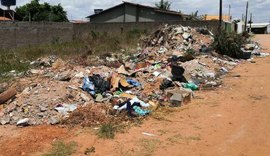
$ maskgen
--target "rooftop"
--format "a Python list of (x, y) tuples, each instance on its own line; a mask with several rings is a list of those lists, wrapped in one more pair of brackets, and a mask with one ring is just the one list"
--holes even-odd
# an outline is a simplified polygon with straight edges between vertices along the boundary
[(157, 12), (165, 13), (166, 14), (170, 14), (182, 16), (189, 16), (184, 14), (183, 14), (179, 12), (170, 10), (163, 10), (156, 7), (148, 6), (135, 3), (134, 3), (123, 1), (124, 2), (120, 4), (104, 10), (96, 14), (91, 15), (86, 17), (86, 18), (90, 18), (98, 15), (102, 13), (110, 10), (125, 4), (136, 6), (147, 8), (153, 9)]

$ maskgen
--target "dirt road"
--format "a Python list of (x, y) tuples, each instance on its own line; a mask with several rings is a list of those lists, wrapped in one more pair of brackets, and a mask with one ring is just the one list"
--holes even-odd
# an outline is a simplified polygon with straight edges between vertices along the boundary
[[(168, 111), (165, 116), (160, 115), (156, 115), (146, 121), (138, 127), (134, 127), (130, 129), (125, 133), (117, 134), (116, 138), (112, 140), (106, 140), (98, 139), (95, 135), (91, 134), (89, 129), (75, 129), (69, 130), (62, 128), (50, 126), (45, 128), (35, 127), (23, 129), (19, 129), (12, 127), (0, 127), (0, 155), (37, 155), (42, 152), (47, 150), (51, 142), (55, 139), (64, 139), (67, 141), (76, 141), (79, 146), (75, 155), (83, 155), (85, 149), (94, 146), (96, 151), (93, 155), (101, 156), (106, 155), (173, 155), (179, 156), (192, 155), (196, 156), (200, 155), (221, 156), (227, 155), (232, 156), (266, 156), (270, 155), (270, 79), (270, 57), (255, 59), (256, 63), (242, 63), (224, 78), (224, 85), (216, 90), (212, 91), (205, 91), (196, 93), (196, 99), (190, 104), (177, 109), (174, 109), (172, 113)], [(264, 48), (270, 48), (270, 35), (256, 36), (255, 40), (259, 41)], [(142, 135), (143, 132), (154, 134), (154, 136)], [(235, 77), (235, 75), (240, 75), (240, 77)], [(269, 52), (270, 50), (264, 50)]]

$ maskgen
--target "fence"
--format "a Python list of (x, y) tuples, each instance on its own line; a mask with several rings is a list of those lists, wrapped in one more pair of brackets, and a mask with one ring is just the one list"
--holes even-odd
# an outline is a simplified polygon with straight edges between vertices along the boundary
[(25, 46), (44, 44), (50, 44), (54, 42), (69, 42), (75, 39), (84, 39), (85, 36), (90, 35), (91, 31), (98, 32), (105, 32), (112, 35), (119, 35), (130, 30), (136, 29), (145, 31), (150, 32), (154, 30), (162, 25), (167, 24), (180, 24), (184, 26), (199, 27), (205, 27), (213, 32), (217, 32), (218, 26), (218, 21), (178, 21), (174, 22), (168, 22), (164, 23), (160, 22), (121, 23), (91, 23), (77, 24), (67, 23), (45, 22), (30, 22), (32, 23), (24, 22), (0, 22), (0, 48), (11, 48)]

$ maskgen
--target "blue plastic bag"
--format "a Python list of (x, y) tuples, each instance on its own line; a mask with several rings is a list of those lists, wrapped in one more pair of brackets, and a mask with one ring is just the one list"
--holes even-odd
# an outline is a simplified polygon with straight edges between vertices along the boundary
[(131, 79), (127, 79), (127, 82), (132, 85), (136, 87), (140, 86), (141, 85), (138, 81)]
[(87, 92), (93, 96), (95, 95), (95, 87), (93, 82), (89, 80), (89, 77), (84, 77), (82, 89)]

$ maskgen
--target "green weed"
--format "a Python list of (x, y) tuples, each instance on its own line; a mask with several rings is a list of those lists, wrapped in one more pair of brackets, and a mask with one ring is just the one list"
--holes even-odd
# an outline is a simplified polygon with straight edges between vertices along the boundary
[(71, 155), (76, 152), (77, 144), (78, 143), (74, 142), (65, 143), (62, 141), (56, 141), (56, 142), (52, 144), (52, 148), (50, 152), (47, 154), (42, 155), (45, 156), (67, 156)]
[(116, 131), (116, 128), (110, 123), (106, 124), (103, 124), (100, 128), (98, 132), (98, 136), (101, 138), (106, 139), (114, 139)]
[(227, 55), (231, 57), (235, 58), (239, 57), (242, 53), (241, 50), (241, 46), (245, 43), (246, 43), (245, 37), (243, 37), (243, 35), (238, 34), (234, 32), (230, 33), (226, 32), (227, 31), (222, 31), (220, 34), (216, 35), (214, 41), (212, 45), (215, 50), (219, 53), (223, 55)]

